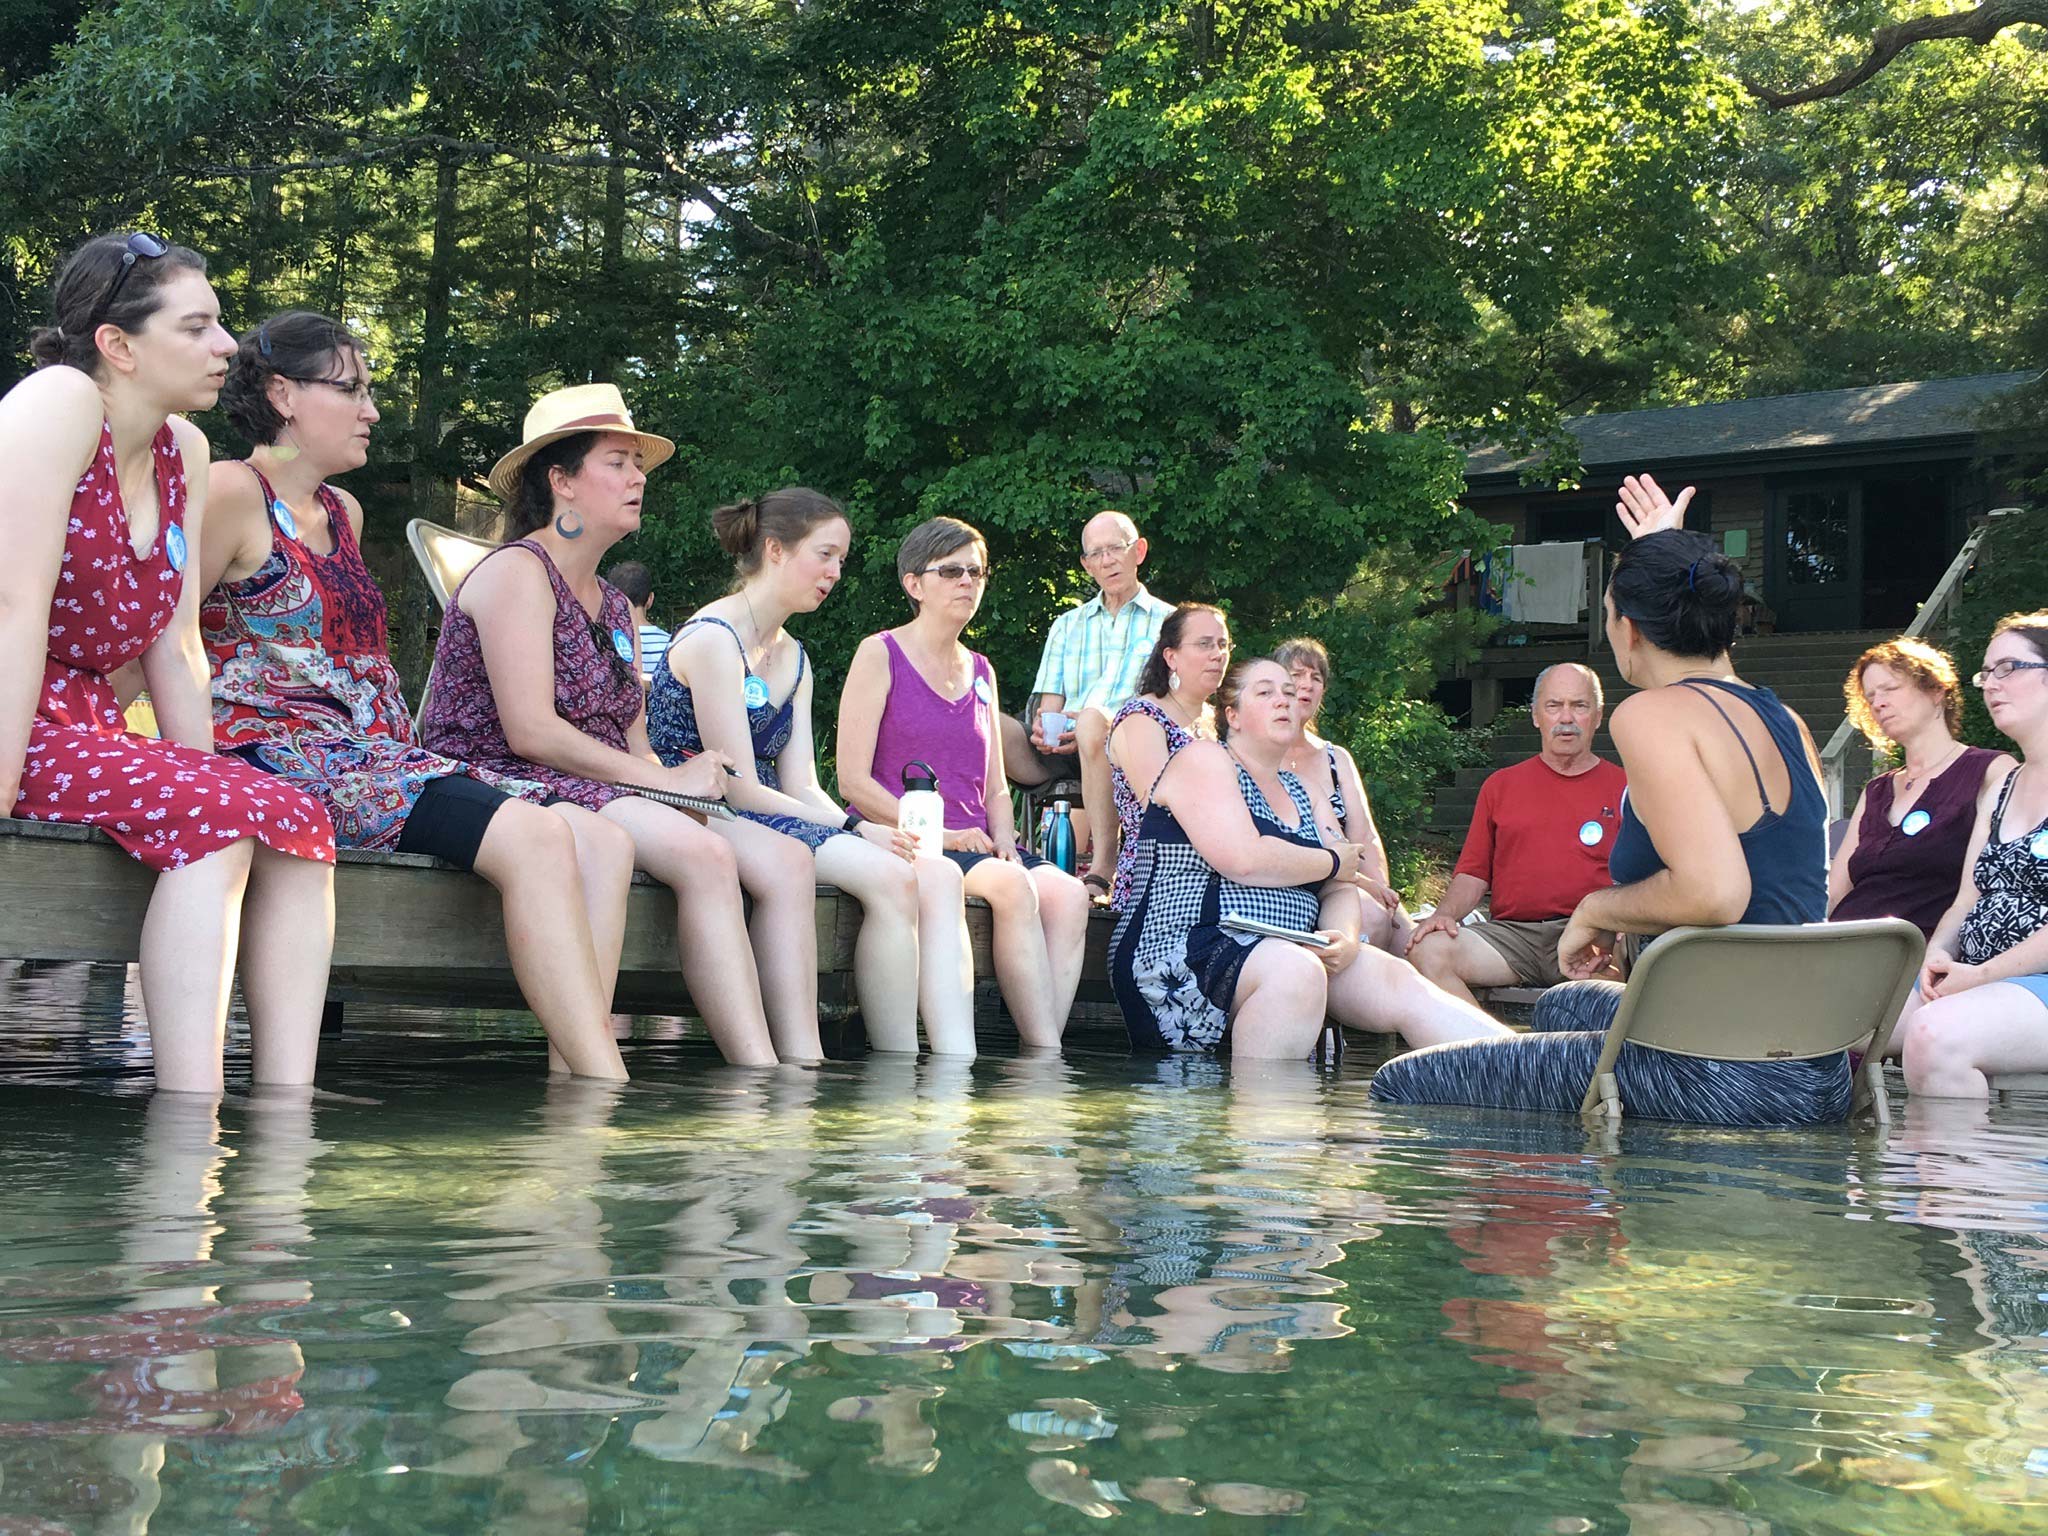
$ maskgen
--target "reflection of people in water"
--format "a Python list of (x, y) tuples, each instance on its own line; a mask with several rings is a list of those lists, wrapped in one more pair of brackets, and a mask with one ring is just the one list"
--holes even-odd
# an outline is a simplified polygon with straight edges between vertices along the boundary
[[(9, 1418), (0, 1431), (0, 1531), (19, 1529), (9, 1505), (27, 1495), (45, 1512), (57, 1501), (36, 1496), (42, 1483), (91, 1496), (93, 1532), (142, 1536), (159, 1512), (164, 1468), (171, 1455), (204, 1463), (210, 1443), (260, 1435), (271, 1438), (270, 1467), (288, 1464), (298, 1451), (275, 1437), (298, 1416), (304, 1359), (297, 1343), (266, 1328), (268, 1315), (308, 1303), (312, 1287), (295, 1273), (310, 1235), (303, 1216), (312, 1164), (324, 1145), (312, 1138), (309, 1087), (258, 1087), (248, 1101), (236, 1151), (224, 1142), (218, 1102), (193, 1095), (156, 1095), (148, 1105), (130, 1177), (117, 1205), (123, 1220), (120, 1276), (135, 1278), (130, 1302), (105, 1315), (52, 1317), (42, 1329), (11, 1326), (0, 1346), (0, 1378), (11, 1402), (82, 1398), (92, 1406), (89, 1418)], [(83, 1372), (65, 1394), (37, 1391), (16, 1367), (38, 1373), (54, 1364)], [(218, 1282), (209, 1273), (274, 1266), (276, 1280)], [(212, 1522), (187, 1504), (177, 1512), (189, 1529)], [(30, 1467), (30, 1441), (47, 1441), (49, 1452)], [(69, 1448), (83, 1442), (92, 1465), (80, 1468)], [(189, 1284), (162, 1284), (191, 1270)]]
[[(1319, 1273), (1342, 1256), (1342, 1249), (1304, 1230), (1319, 1197), (1310, 1150), (1327, 1146), (1327, 1126), (1313, 1071), (1301, 1063), (1229, 1063), (1201, 1057), (1172, 1057), (1154, 1067), (1162, 1083), (1190, 1091), (1136, 1096), (1125, 1134), (1132, 1157), (1092, 1193), (1093, 1215), (1112, 1223), (1122, 1257), (1114, 1263), (1097, 1304), (1098, 1325), (1087, 1341), (1122, 1353), (1135, 1364), (1170, 1368), (1183, 1360), (1217, 1371), (1284, 1372), (1293, 1343), (1347, 1333), (1341, 1305), (1304, 1299), (1333, 1293), (1339, 1286)], [(1300, 1177), (1298, 1192), (1258, 1177), (1260, 1163), (1285, 1159), (1286, 1128), (1307, 1166), (1279, 1171)], [(1212, 1170), (1235, 1165), (1245, 1177), (1219, 1196)]]

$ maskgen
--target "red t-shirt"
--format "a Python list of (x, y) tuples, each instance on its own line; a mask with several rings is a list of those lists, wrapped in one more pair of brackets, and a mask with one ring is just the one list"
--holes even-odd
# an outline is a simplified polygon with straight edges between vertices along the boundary
[(1607, 862), (1619, 824), (1626, 777), (1621, 767), (1603, 759), (1583, 774), (1568, 777), (1553, 770), (1540, 755), (1490, 775), (1482, 787), (1456, 872), (1486, 880), (1491, 890), (1491, 917), (1502, 920), (1541, 921), (1569, 915), (1588, 892), (1611, 885)]

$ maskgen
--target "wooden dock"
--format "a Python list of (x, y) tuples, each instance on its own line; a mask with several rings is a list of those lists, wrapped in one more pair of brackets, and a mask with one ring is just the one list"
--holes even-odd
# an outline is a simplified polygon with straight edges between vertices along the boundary
[[(425, 856), (344, 851), (337, 856), (336, 937), (329, 993), (332, 1002), (370, 1000), (456, 1007), (522, 1007), (504, 943), (499, 895), (485, 880)], [(141, 925), (155, 876), (92, 828), (0, 819), (0, 959), (129, 963), (137, 958)], [(619, 1012), (679, 1015), (694, 1013), (679, 972), (673, 894), (641, 874), (632, 888), (615, 1006)], [(819, 885), (816, 898), (821, 1018), (841, 1049), (859, 1048), (852, 965), (863, 913), (858, 902), (831, 886)], [(1114, 918), (1099, 912), (1090, 925), (1081, 997), (1097, 1002), (1108, 999), (1107, 948)], [(976, 978), (992, 979), (991, 913), (978, 899), (967, 906)]]

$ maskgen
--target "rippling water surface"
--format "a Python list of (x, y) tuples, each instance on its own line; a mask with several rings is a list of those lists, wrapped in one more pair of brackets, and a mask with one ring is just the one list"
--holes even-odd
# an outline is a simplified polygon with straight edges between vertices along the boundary
[(316, 1102), (234, 1096), (218, 1108), (151, 1100), (119, 973), (69, 968), (0, 989), (0, 1533), (113, 1532), (1056, 1532), (1094, 1529), (1573, 1533), (2043, 1531), (2048, 1515), (2048, 1099), (1978, 1111), (1900, 1104), (1890, 1133), (1715, 1133), (1632, 1126), (1605, 1144), (1566, 1120), (1371, 1107), (1364, 1066), (1264, 1070), (1076, 1051), (1064, 1059), (837, 1063), (818, 1071), (725, 1069), (694, 1040), (641, 1040), (624, 1090), (542, 1081), (532, 1031), (425, 1016), (362, 1017), (330, 1058)]

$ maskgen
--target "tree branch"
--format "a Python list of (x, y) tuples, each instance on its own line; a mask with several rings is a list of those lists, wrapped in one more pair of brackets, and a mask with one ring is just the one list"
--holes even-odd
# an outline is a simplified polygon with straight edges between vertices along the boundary
[(1745, 77), (1740, 81), (1749, 94), (1774, 111), (1843, 95), (1872, 78), (1902, 52), (1922, 42), (1960, 39), (1983, 46), (2008, 27), (2024, 24), (2048, 25), (2048, 0), (1982, 0), (1974, 10), (1918, 17), (1879, 29), (1872, 35), (1869, 52), (1860, 63), (1824, 81), (1791, 91), (1777, 91)]

